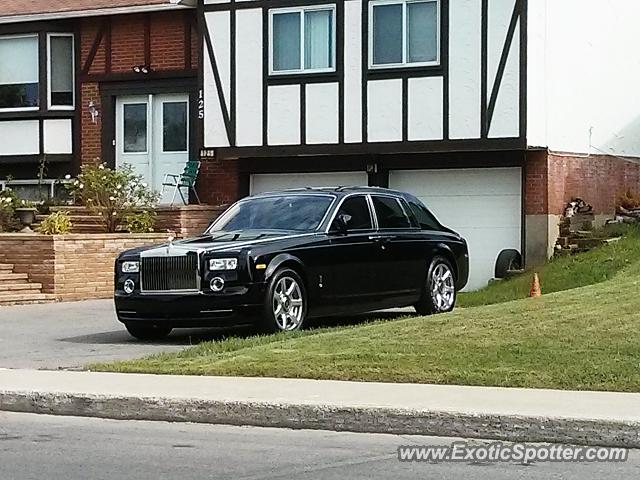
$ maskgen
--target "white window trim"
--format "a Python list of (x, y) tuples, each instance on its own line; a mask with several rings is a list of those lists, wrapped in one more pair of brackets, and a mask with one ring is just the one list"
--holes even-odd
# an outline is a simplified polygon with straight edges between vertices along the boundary
[[(39, 35), (36, 33), (28, 33), (30, 34), (8, 35), (4, 35), (0, 36), (0, 41), (4, 39), (31, 38), (35, 38), (38, 43), (38, 54), (37, 58), (38, 66), (38, 77), (40, 73), (40, 56), (41, 54), (39, 46)], [(35, 107), (20, 107), (0, 108), (0, 112), (17, 112), (36, 111), (40, 110), (40, 105)], [(40, 90), (42, 87), (40, 84), (39, 77), (37, 81)], [(2, 85), (12, 85), (9, 83), (2, 83)]]
[[(336, 72), (336, 51), (337, 47), (336, 42), (337, 37), (336, 32), (336, 4), (327, 4), (325, 5), (318, 5), (299, 7), (269, 9), (269, 74), (274, 76), (283, 75), (326, 73)], [(304, 69), (305, 61), (305, 47), (304, 43), (305, 39), (305, 23), (304, 18), (306, 12), (321, 11), (325, 11), (329, 9), (332, 13), (332, 68), (308, 69)], [(300, 32), (301, 36), (300, 41), (300, 64), (301, 68), (296, 70), (274, 70), (273, 65), (273, 48), (274, 44), (273, 27), (273, 16), (284, 13), (300, 13), (300, 17), (301, 27)]]
[[(414, 68), (421, 67), (440, 66), (441, 62), (441, 23), (442, 19), (441, 4), (441, 0), (373, 0), (369, 2), (368, 21), (368, 49), (369, 53), (368, 63), (369, 69), (374, 70), (397, 68)], [(407, 62), (407, 3), (436, 3), (437, 7), (437, 26), (436, 38), (437, 42), (436, 53), (436, 60), (428, 62)], [(373, 11), (374, 7), (381, 5), (402, 5), (403, 9), (402, 36), (402, 53), (403, 59), (402, 63), (384, 64), (374, 64), (374, 44), (373, 40), (374, 36), (374, 22)]]
[[(47, 101), (49, 110), (67, 111), (71, 111), (75, 110), (76, 87), (76, 83), (75, 79), (76, 75), (75, 54), (75, 35), (70, 33), (48, 33), (47, 37)], [(71, 38), (72, 44), (72, 67), (73, 71), (72, 94), (72, 105), (68, 106), (64, 106), (52, 105), (52, 98), (51, 77), (52, 73), (51, 62), (52, 58), (51, 53), (51, 39), (54, 37), (67, 37)]]

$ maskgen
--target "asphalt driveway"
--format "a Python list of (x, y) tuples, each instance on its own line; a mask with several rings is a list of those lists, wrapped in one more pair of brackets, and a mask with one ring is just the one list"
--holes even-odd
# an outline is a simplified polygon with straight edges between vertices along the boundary
[[(137, 341), (131, 337), (117, 320), (111, 299), (91, 301), (4, 307), (0, 307), (0, 368), (53, 369), (79, 369), (90, 363), (133, 358), (161, 352), (179, 350), (190, 345), (231, 335), (250, 335), (255, 333), (251, 328), (220, 329), (192, 329), (174, 330), (170, 337), (160, 342), (150, 343)], [(372, 314), (367, 316), (330, 319), (321, 323), (328, 326), (356, 323), (371, 318), (387, 317), (392, 318), (407, 314), (410, 310)]]

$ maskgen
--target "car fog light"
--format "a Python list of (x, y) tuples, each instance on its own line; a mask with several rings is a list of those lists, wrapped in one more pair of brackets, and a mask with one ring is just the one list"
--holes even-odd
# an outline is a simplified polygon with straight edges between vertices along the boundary
[(212, 291), (216, 292), (220, 292), (224, 289), (225, 285), (225, 283), (224, 279), (219, 277), (214, 277), (210, 282), (210, 287)]
[(123, 287), (126, 294), (131, 294), (134, 292), (135, 288), (135, 283), (133, 280), (129, 279), (127, 280), (126, 280)]

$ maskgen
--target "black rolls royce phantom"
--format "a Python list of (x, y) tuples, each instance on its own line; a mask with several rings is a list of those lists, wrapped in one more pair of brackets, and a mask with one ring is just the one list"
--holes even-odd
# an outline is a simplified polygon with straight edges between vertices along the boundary
[(457, 292), (465, 286), (468, 278), (468, 251), (466, 242), (460, 235), (442, 225), (417, 198), (406, 193), (371, 187), (340, 187), (290, 190), (256, 195), (236, 202), (199, 237), (126, 251), (117, 258), (115, 266), (115, 305), (118, 318), (132, 335), (140, 339), (156, 339), (168, 335), (174, 328), (229, 325), (253, 322), (270, 331), (292, 331), (302, 328), (308, 319), (326, 316), (360, 313), (395, 307), (414, 306), (419, 314), (446, 313), (454, 308)]

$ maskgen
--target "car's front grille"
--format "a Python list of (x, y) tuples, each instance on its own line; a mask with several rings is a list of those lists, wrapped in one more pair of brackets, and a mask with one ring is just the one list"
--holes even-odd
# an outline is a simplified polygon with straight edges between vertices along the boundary
[(160, 291), (164, 292), (171, 291), (194, 290), (198, 290), (198, 259), (196, 253), (180, 256), (152, 257), (142, 257), (141, 272), (141, 291), (148, 292)]

